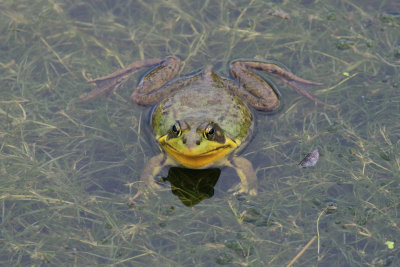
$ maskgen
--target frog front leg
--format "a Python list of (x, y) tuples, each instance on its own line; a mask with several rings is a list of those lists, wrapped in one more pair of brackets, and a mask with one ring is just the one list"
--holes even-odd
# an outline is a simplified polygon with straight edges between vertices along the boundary
[(232, 189), (236, 193), (243, 193), (248, 194), (253, 196), (257, 195), (258, 191), (258, 184), (257, 177), (251, 162), (245, 158), (235, 156), (237, 157), (233, 157), (227, 165), (230, 167), (234, 168), (236, 172), (240, 179), (240, 183), (236, 187)]
[(172, 164), (171, 160), (164, 154), (166, 153), (161, 153), (149, 159), (141, 173), (140, 178), (143, 183), (153, 192), (157, 190), (161, 190), (163, 188), (158, 184), (157, 184), (154, 178), (159, 174), (163, 167), (167, 166)]
[(279, 105), (279, 97), (277, 92), (261, 77), (253, 72), (251, 70), (259, 70), (271, 73), (286, 81), (287, 83), (299, 93), (317, 103), (329, 106), (314, 96), (307, 90), (300, 85), (320, 85), (322, 84), (309, 81), (301, 78), (293, 74), (271, 61), (251, 60), (236, 60), (231, 62), (230, 67), (230, 72), (233, 78), (239, 82), (240, 86), (229, 86), (234, 92), (236, 94), (242, 97), (251, 105), (256, 109), (266, 111), (271, 111), (276, 109)]

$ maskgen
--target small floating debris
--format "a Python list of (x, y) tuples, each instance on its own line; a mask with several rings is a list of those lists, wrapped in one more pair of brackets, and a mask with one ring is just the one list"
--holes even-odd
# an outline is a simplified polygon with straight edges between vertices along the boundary
[(274, 9), (272, 9), (266, 8), (265, 10), (264, 8), (264, 13), (265, 11), (266, 15), (274, 16), (282, 19), (288, 19), (286, 20), (290, 19), (290, 15), (287, 13), (286, 12)]
[(298, 165), (303, 168), (315, 166), (319, 158), (319, 152), (317, 148), (310, 153), (305, 156), (305, 157)]
[(334, 202), (328, 202), (326, 206), (327, 211), (332, 211), (337, 210), (337, 204)]

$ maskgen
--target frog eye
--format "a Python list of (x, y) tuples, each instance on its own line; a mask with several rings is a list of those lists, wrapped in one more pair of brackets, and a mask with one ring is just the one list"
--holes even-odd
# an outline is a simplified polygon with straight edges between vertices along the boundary
[(204, 132), (204, 137), (209, 140), (213, 139), (214, 135), (215, 132), (213, 127), (210, 125), (208, 126), (207, 127)]
[(172, 132), (173, 132), (175, 136), (180, 136), (182, 132), (181, 130), (181, 126), (180, 126), (179, 122), (175, 122), (175, 123), (172, 127)]

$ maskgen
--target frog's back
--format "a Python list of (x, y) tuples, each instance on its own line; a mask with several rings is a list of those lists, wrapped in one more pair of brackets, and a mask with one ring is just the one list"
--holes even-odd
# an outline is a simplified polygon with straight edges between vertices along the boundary
[(224, 79), (212, 72), (211, 68), (207, 68), (203, 73), (191, 77), (181, 78), (183, 79), (192, 79), (185, 87), (168, 96), (159, 103), (152, 115), (153, 125), (157, 135), (161, 136), (166, 134), (174, 123), (178, 120), (185, 120), (185, 118), (194, 118), (217, 123), (225, 132), (230, 138), (242, 140), (248, 135), (252, 128), (253, 123), (252, 118), (252, 114), (248, 106), (226, 87)]

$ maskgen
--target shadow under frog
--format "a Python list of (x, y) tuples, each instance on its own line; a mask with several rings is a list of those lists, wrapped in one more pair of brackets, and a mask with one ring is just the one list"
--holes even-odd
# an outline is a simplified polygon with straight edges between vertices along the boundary
[(163, 181), (168, 181), (171, 185), (171, 190), (173, 194), (177, 196), (184, 205), (188, 207), (192, 207), (204, 200), (210, 198), (214, 195), (214, 188), (220, 176), (221, 172), (220, 168), (215, 168), (203, 169), (199, 170), (177, 167), (171, 167), (168, 172), (168, 176), (160, 179)]

